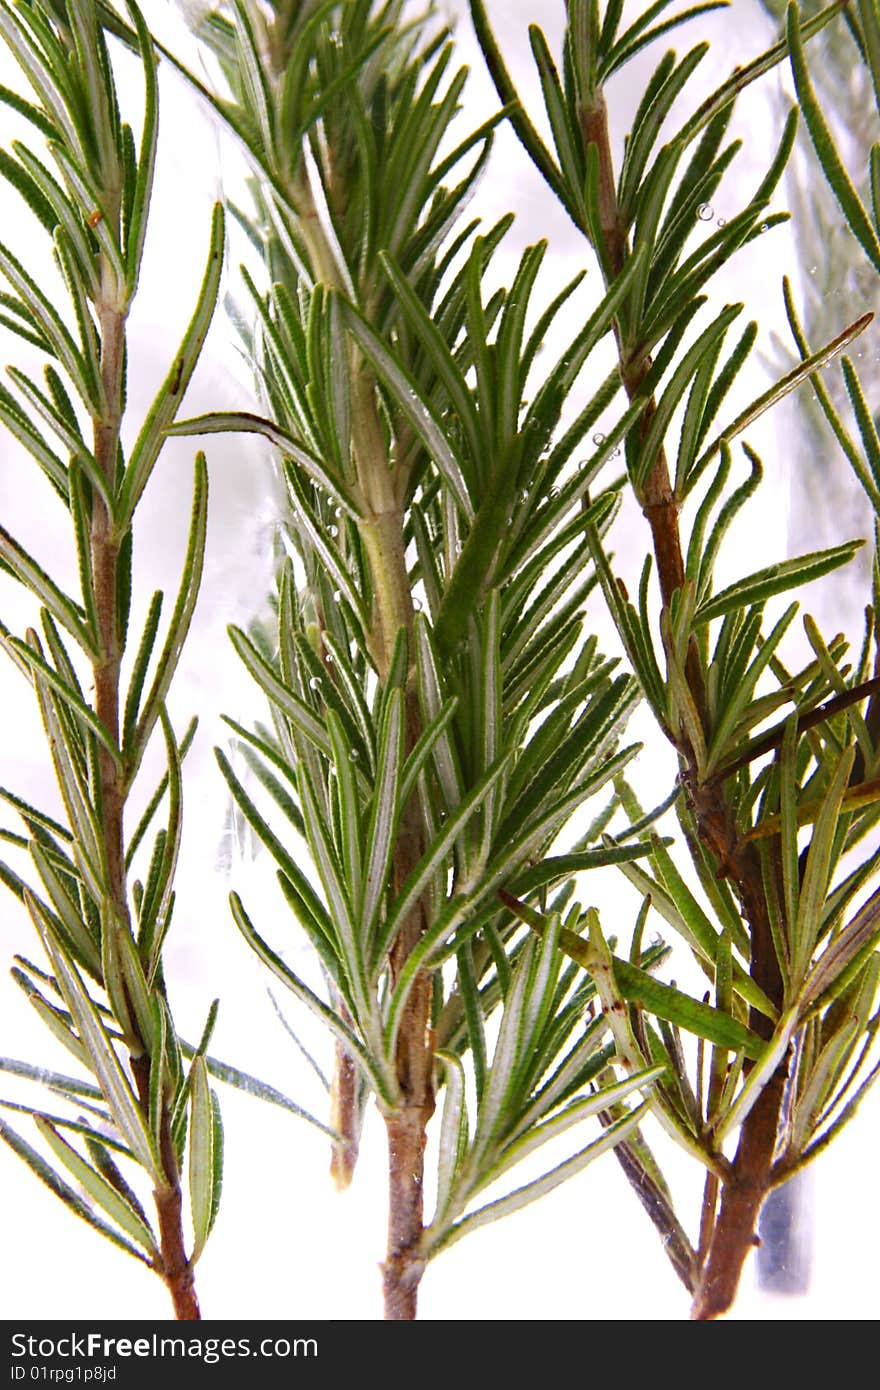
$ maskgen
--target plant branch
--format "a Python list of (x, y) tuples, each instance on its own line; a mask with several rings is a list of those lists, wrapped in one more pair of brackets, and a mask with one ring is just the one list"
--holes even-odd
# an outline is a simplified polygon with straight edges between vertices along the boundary
[[(744, 1123), (730, 1179), (723, 1186), (721, 1207), (709, 1240), (706, 1260), (695, 1295), (694, 1318), (716, 1317), (728, 1309), (735, 1295), (742, 1266), (752, 1244), (761, 1205), (768, 1190), (784, 1091), (785, 1069), (783, 1065), (774, 1075)], [(774, 945), (759, 857), (753, 845), (742, 843), (737, 835), (733, 814), (717, 784), (699, 781), (695, 755), (683, 730), (671, 733), (683, 765), (685, 785), (694, 807), (698, 835), (739, 897), (752, 941), (751, 977), (777, 1006), (782, 1001), (782, 980)], [(639, 500), (651, 530), (663, 605), (667, 611), (686, 580), (677, 503), (665, 455), (660, 447)], [(603, 243), (597, 250), (607, 280), (621, 274), (627, 255), (626, 233), (618, 210), (606, 110), (601, 100), (581, 111), (581, 127), (586, 151), (594, 147), (598, 160), (599, 222)], [(622, 382), (631, 401), (641, 390), (651, 365), (650, 358), (624, 342), (618, 325), (617, 334)], [(697, 643), (690, 637), (684, 673), (705, 731), (708, 723), (704, 673)], [(650, 400), (639, 424), (640, 441), (644, 441), (656, 415), (656, 403)], [(753, 1009), (749, 1024), (760, 1036), (770, 1037), (769, 1021)]]
[[(116, 746), (120, 741), (120, 672), (123, 647), (119, 606), (119, 571), (121, 542), (104, 499), (96, 493), (92, 494), (91, 557), (100, 657), (93, 669), (96, 713)], [(160, 1155), (165, 1183), (154, 1192), (160, 1239), (160, 1273), (169, 1289), (177, 1320), (199, 1320), (200, 1312), (194, 1286), (193, 1270), (186, 1253), (182, 1219), (182, 1203), (178, 1162), (172, 1138), (168, 1098), (162, 1100)], [(115, 492), (120, 423), (122, 416), (126, 312), (112, 303), (97, 306), (101, 339), (101, 377), (106, 410), (94, 423), (94, 457), (111, 497)], [(98, 771), (109, 912), (103, 930), (119, 934), (132, 932), (126, 885), (124, 840), (125, 774), (102, 745), (98, 747)], [(129, 1040), (132, 1067), (143, 1117), (150, 1124), (150, 1055), (144, 1039)], [(133, 1022), (137, 1011), (129, 1006), (128, 1015)], [(109, 267), (104, 266), (104, 280), (110, 277)]]
[[(389, 1158), (389, 1205), (387, 1254), (383, 1272), (386, 1320), (415, 1319), (418, 1287), (424, 1267), (420, 1251), (424, 1226), (423, 1187), (426, 1128), (434, 1109), (433, 1060), (429, 1037), (431, 982), (428, 972), (421, 972), (412, 988), (398, 1034), (395, 1059), (400, 1105), (385, 1110)], [(414, 608), (406, 557), (401, 460), (391, 464), (377, 405), (375, 378), (353, 341), (349, 347), (348, 371), (351, 395), (351, 446), (356, 472), (356, 488), (363, 505), (357, 528), (367, 558), (374, 599), (373, 626), (369, 644), (381, 684), (388, 680), (399, 632), (405, 631), (412, 651)], [(338, 260), (321, 223), (306, 161), (299, 162), (290, 192), (316, 281), (341, 294), (347, 291)], [(330, 1169), (340, 1186), (350, 1181), (357, 1152), (360, 1112), (354, 1098), (353, 1060), (337, 1045), (333, 1087), (333, 1122), (343, 1140), (335, 1146)], [(398, 893), (424, 852), (424, 832), (416, 793), (402, 811), (392, 858), (393, 885)], [(418, 902), (404, 921), (391, 949), (390, 971), (392, 988), (426, 928), (423, 906)], [(408, 680), (405, 698), (405, 755), (410, 755), (421, 734), (421, 713), (413, 680)], [(281, 11), (270, 28), (268, 60), (277, 80), (283, 76), (288, 55)]]

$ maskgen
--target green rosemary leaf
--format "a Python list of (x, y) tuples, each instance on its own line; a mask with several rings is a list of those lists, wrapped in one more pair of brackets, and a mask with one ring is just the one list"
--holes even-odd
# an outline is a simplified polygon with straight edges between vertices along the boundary
[(33, 861), (57, 917), (58, 926), (62, 928), (67, 946), (76, 961), (83, 965), (95, 979), (99, 979), (101, 968), (100, 950), (80, 912), (79, 905), (71, 897), (66, 886), (43, 847), (37, 840), (31, 840), (29, 847)]
[(695, 471), (701, 471), (707, 459), (719, 447), (722, 440), (730, 441), (747, 428), (767, 410), (834, 357), (865, 331), (873, 319), (873, 313), (864, 314), (822, 348), (812, 354), (755, 400), (725, 429), (703, 454), (695, 467)]
[(136, 177), (130, 213), (127, 222), (124, 248), (127, 292), (130, 300), (134, 297), (137, 288), (145, 240), (148, 212), (152, 194), (158, 134), (158, 81), (153, 43), (143, 15), (133, 0), (126, 0), (126, 6), (135, 26), (144, 80), (144, 114), (136, 166)]
[(584, 166), (580, 130), (572, 124), (571, 114), (561, 82), (544, 34), (536, 24), (529, 25), (529, 39), (540, 82), (545, 107), (549, 121), (558, 160), (559, 168), (570, 201), (579, 210), (579, 217), (583, 220), (582, 204), (584, 181)]
[(33, 677), (52, 689), (73, 718), (89, 728), (109, 754), (118, 768), (122, 768), (122, 756), (114, 741), (95, 713), (50, 665), (26, 642), (0, 634), (0, 644), (8, 654), (16, 656), (30, 667)]
[(388, 885), (400, 807), (405, 804), (400, 795), (401, 770), (404, 757), (405, 714), (403, 693), (398, 688), (392, 692), (386, 707), (378, 744), (377, 771), (365, 841), (363, 888), (359, 905), (359, 935), (368, 943), (374, 936), (376, 921)]
[(79, 1155), (75, 1149), (65, 1141), (49, 1121), (37, 1114), (35, 1121), (38, 1130), (55, 1154), (85, 1191), (124, 1232), (144, 1248), (151, 1260), (157, 1257), (156, 1238), (141, 1216), (102, 1175)]
[(673, 104), (708, 51), (709, 44), (704, 42), (692, 49), (676, 67), (670, 67), (669, 74), (659, 87), (641, 118), (634, 122), (621, 170), (618, 194), (620, 214), (626, 226), (630, 223), (638, 189), (660, 131)]
[(37, 1151), (0, 1120), (0, 1138), (28, 1165), (38, 1178), (78, 1216), (117, 1246), (144, 1263), (151, 1263), (145, 1255), (93, 1212), (80, 1195), (53, 1170)]
[(829, 877), (833, 867), (832, 852), (839, 819), (841, 802), (850, 779), (856, 749), (850, 747), (843, 751), (831, 778), (814, 826), (799, 891), (797, 919), (790, 924), (792, 973), (796, 985), (804, 978), (814, 951), (821, 922), (821, 913), (829, 888)]
[(373, 1066), (370, 1058), (348, 1025), (320, 1000), (308, 986), (296, 976), (256, 932), (237, 895), (233, 893), (230, 899), (234, 919), (241, 932), (260, 958), (285, 985), (320, 1018), (360, 1066), (376, 1093), (388, 1102), (393, 1103), (397, 1086), (384, 1071)]
[(74, 964), (62, 944), (53, 938), (35, 900), (27, 894), (26, 903), (51, 961), (86, 1055), (116, 1122), (131, 1151), (157, 1184), (162, 1182), (161, 1165), (151, 1137), (144, 1125), (136, 1100), (93, 1002), (86, 991)]
[(26, 586), (76, 640), (86, 654), (96, 658), (95, 639), (87, 626), (83, 610), (64, 594), (37, 562), (4, 528), (0, 527), (0, 557), (22, 584)]
[(600, 80), (604, 83), (645, 47), (654, 42), (662, 35), (700, 15), (717, 9), (728, 8), (731, 0), (708, 0), (707, 3), (695, 5), (648, 29), (651, 17), (667, 5), (649, 7), (645, 14), (632, 25), (608, 53), (600, 69)]
[(225, 241), (223, 209), (218, 203), (214, 209), (207, 265), (192, 318), (169, 371), (152, 404), (130, 455), (118, 498), (118, 525), (121, 531), (129, 525), (162, 446), (163, 440), (174, 420), (200, 355), (213, 314), (219, 287)]
[[(507, 769), (511, 756), (509, 750), (478, 780), (471, 791), (449, 815), (433, 842), (405, 881), (396, 900), (390, 908), (372, 956), (375, 969), (384, 959), (385, 954), (412, 908), (426, 889), (434, 875), (445, 862), (461, 832)], [(439, 942), (441, 923), (423, 937), (423, 948), (426, 952)], [(402, 995), (399, 986), (395, 993), (388, 1025), (388, 1037), (398, 1021), (395, 1007)], [(411, 954), (408, 964), (415, 958)]]
[(203, 571), (207, 531), (208, 479), (205, 455), (199, 452), (195, 460), (193, 501), (188, 542), (179, 591), (164, 644), (158, 659), (152, 683), (141, 707), (127, 760), (126, 775), (128, 786), (133, 781), (156, 722), (159, 718), (192, 621)]
[(483, 446), (483, 433), (480, 420), (464, 375), (453, 353), (449, 351), (445, 337), (394, 260), (389, 255), (382, 255), (381, 259), (385, 271), (413, 328), (430, 360), (435, 372), (444, 386), (457, 417), (465, 433), (470, 457), (463, 453), (460, 460), (469, 492), (475, 487), (471, 460), (478, 457)]
[(876, 269), (880, 271), (880, 242), (854, 186), (845, 169), (817, 99), (807, 64), (803, 43), (804, 32), (801, 27), (799, 6), (793, 1), (788, 5), (786, 32), (793, 74), (800, 105), (816, 153), (829, 184), (837, 199), (852, 232)]
[(469, 0), (469, 7), (477, 38), (501, 103), (512, 108), (511, 123), (520, 141), (553, 192), (566, 209), (576, 225), (580, 228), (579, 209), (572, 201), (564, 180), (550, 153), (530, 120), (505, 64), (487, 16), (483, 0)]
[(135, 658), (124, 709), (122, 747), (125, 758), (131, 756), (140, 705), (149, 664), (155, 642), (163, 601), (163, 594), (157, 590), (152, 596), (145, 619), (143, 632)]
[[(152, 820), (168, 788), (168, 773), (166, 772), (161, 778), (140, 819), (129, 841), (126, 851), (125, 866), (128, 870)], [(179, 758), (182, 763), (192, 744), (198, 725), (198, 718), (193, 718), (188, 725), (179, 747)]]
[(466, 1216), (438, 1238), (432, 1250), (433, 1255), (470, 1232), (524, 1207), (553, 1190), (562, 1183), (583, 1170), (587, 1165), (622, 1141), (637, 1128), (649, 1109), (650, 1101), (645, 1101), (622, 1118), (612, 1123), (601, 1136), (539, 1178)]
[(468, 1146), (468, 1120), (465, 1093), (465, 1073), (460, 1059), (454, 1052), (442, 1050), (435, 1054), (444, 1066), (444, 1104), (440, 1131), (435, 1214), (432, 1226), (442, 1225), (453, 1197), (455, 1185)]
[(860, 540), (855, 540), (835, 547), (805, 555), (767, 567), (744, 579), (737, 582), (698, 605), (695, 615), (695, 624), (704, 624), (735, 609), (741, 609), (819, 577), (850, 561), (864, 543)]
[(215, 1130), (213, 1109), (205, 1059), (198, 1053), (192, 1062), (189, 1079), (190, 1099), (189, 1178), (190, 1200), (194, 1234), (194, 1244), (190, 1259), (193, 1264), (202, 1253), (210, 1231), (214, 1209), (214, 1193), (217, 1182), (215, 1163), (219, 1157), (214, 1151)]
[(232, 643), (251, 675), (267, 696), (272, 706), (285, 716), (316, 748), (326, 755), (330, 754), (330, 742), (324, 725), (310, 708), (298, 698), (269, 665), (242, 631), (233, 628), (229, 630)]
[(418, 435), (443, 476), (464, 516), (469, 521), (473, 519), (474, 511), (461, 461), (439, 419), (429, 403), (420, 396), (417, 384), (411, 375), (382, 342), (368, 322), (350, 305), (344, 305), (346, 327), (373, 369), (391, 392), (397, 405)]
[(313, 923), (313, 933), (333, 942), (337, 940), (335, 928), (324, 906), (290, 852), (275, 835), (245, 791), (221, 750), (216, 749), (215, 754), (221, 773), (237, 805), (256, 835), (272, 855), (282, 872), (295, 888)]
[(730, 325), (742, 310), (743, 305), (737, 304), (725, 308), (703, 332), (683, 357), (658, 403), (655, 416), (644, 441), (640, 443), (638, 470), (633, 479), (636, 488), (643, 488), (648, 480), (665, 437), (672, 415), (684, 393), (691, 384), (708, 354), (718, 349)]

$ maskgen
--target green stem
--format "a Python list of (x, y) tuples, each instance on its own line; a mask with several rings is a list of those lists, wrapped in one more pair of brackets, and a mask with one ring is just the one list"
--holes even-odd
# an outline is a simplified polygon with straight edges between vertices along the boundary
[[(412, 989), (398, 1036), (395, 1063), (401, 1101), (385, 1114), (389, 1155), (389, 1202), (387, 1255), (383, 1271), (386, 1319), (415, 1319), (418, 1288), (424, 1264), (419, 1255), (423, 1234), (423, 1186), (426, 1127), (434, 1108), (433, 1061), (430, 1039), (431, 981), (427, 974), (420, 975)], [(351, 348), (349, 366), (352, 444), (361, 510), (359, 535), (368, 563), (374, 599), (371, 651), (381, 682), (387, 678), (398, 633), (402, 628), (412, 638), (414, 609), (406, 558), (402, 464), (392, 466), (377, 408), (376, 381), (357, 349)], [(290, 185), (290, 202), (297, 215), (316, 281), (344, 293), (340, 270), (321, 223), (305, 164), (301, 162)], [(335, 1146), (330, 1170), (342, 1186), (349, 1182), (357, 1151), (358, 1108), (352, 1102), (350, 1075), (352, 1061), (338, 1048), (332, 1093), (335, 1120), (343, 1141)], [(424, 852), (424, 832), (417, 800), (413, 798), (402, 814), (392, 861), (393, 878), (398, 891)], [(393, 945), (389, 962), (392, 980), (396, 980), (426, 927), (421, 903), (409, 915)], [(269, 62), (277, 80), (286, 67), (286, 42), (279, 15), (268, 37)], [(421, 716), (416, 692), (410, 687), (406, 701), (406, 749), (409, 753), (421, 734)]]

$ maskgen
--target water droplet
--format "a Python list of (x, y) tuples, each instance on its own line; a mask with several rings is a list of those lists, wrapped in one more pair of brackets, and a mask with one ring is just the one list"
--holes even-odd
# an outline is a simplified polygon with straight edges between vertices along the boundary
[(520, 499), (521, 503), (526, 503), (529, 499), (529, 493), (527, 489), (523, 489), (520, 494)]
[(606, 436), (601, 432), (595, 432), (592, 437), (593, 443), (599, 446), (605, 442)]
[(765, 222), (760, 226), (760, 232), (763, 233), (767, 232), (769, 229), (769, 223)]
[(697, 216), (699, 220), (706, 221), (712, 220), (714, 216), (714, 211), (711, 205), (707, 203), (701, 203), (697, 210)]
[(414, 612), (422, 612), (422, 601), (417, 597), (413, 599), (413, 608)]
[(342, 601), (343, 595), (341, 589), (336, 589), (333, 593), (334, 602), (338, 603)]
[(328, 528), (328, 532), (331, 537), (335, 537), (338, 535), (339, 529), (335, 524), (331, 524)]
[(309, 681), (309, 685), (311, 689), (315, 690), (319, 689), (321, 685), (321, 681), (319, 677), (313, 676)]
[(341, 506), (336, 505), (333, 510), (334, 517), (340, 518), (342, 515), (342, 510)]
[(352, 748), (349, 754), (349, 760), (352, 762), (356, 762), (359, 758), (359, 754), (357, 748)]
[(722, 217), (717, 219), (717, 226), (722, 229), (726, 224), (726, 219)]
[(614, 458), (621, 456), (621, 447), (618, 445), (612, 452), (611, 457)]

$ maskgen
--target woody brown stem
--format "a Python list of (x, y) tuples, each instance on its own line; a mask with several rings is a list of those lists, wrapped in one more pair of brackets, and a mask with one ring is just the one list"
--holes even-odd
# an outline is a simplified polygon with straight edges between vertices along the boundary
[[(770, 1185), (784, 1093), (786, 1068), (784, 1062), (766, 1085), (742, 1126), (738, 1149), (717, 1210), (715, 1179), (706, 1190), (700, 1234), (701, 1263), (693, 1305), (694, 1319), (715, 1318), (729, 1309), (735, 1297), (743, 1264), (754, 1242), (759, 1212)], [(694, 754), (683, 731), (672, 729), (670, 733), (680, 757), (685, 785), (692, 800), (699, 839), (715, 860), (719, 875), (727, 878), (738, 898), (752, 943), (751, 976), (775, 1005), (782, 1002), (782, 980), (774, 946), (760, 860), (753, 844), (741, 842), (721, 781), (699, 782)], [(686, 578), (679, 519), (679, 503), (671, 482), (665, 451), (659, 448), (638, 499), (650, 528), (663, 606), (667, 611)], [(608, 283), (622, 273), (628, 254), (627, 230), (620, 217), (604, 100), (599, 92), (580, 112), (584, 148), (593, 145), (598, 156), (598, 208), (601, 245), (596, 248)], [(636, 340), (627, 342), (618, 320), (616, 327), (621, 380), (630, 401), (641, 394), (652, 362)], [(685, 666), (686, 679), (703, 727), (708, 725), (703, 666), (696, 640), (690, 639)], [(656, 402), (648, 400), (638, 425), (640, 442), (645, 442), (656, 414)], [(750, 1023), (759, 1036), (768, 1037), (773, 1026), (753, 1009)]]
[[(334, 1071), (331, 1089), (331, 1104), (330, 1123), (332, 1128), (341, 1138), (332, 1144), (330, 1173), (336, 1187), (342, 1192), (351, 1184), (358, 1157), (361, 1124), (359, 1099), (360, 1077), (356, 1064), (349, 1051), (340, 1041), (335, 1046)], [(350, 1027), (352, 1022), (342, 1001), (337, 1001), (337, 1009)]]
[[(159, 1258), (155, 1267), (169, 1291), (176, 1320), (202, 1320), (194, 1283), (194, 1271), (186, 1253), (182, 1215), (182, 1194), (179, 1179), (177, 1159), (172, 1136), (170, 1111), (167, 1105), (162, 1110), (159, 1150), (166, 1183), (153, 1191), (159, 1231)], [(131, 1061), (141, 1108), (147, 1113), (149, 1098), (150, 1061), (145, 1055)]]
[[(387, 1254), (383, 1270), (385, 1320), (410, 1320), (416, 1318), (418, 1288), (424, 1269), (421, 1245), (424, 1226), (424, 1155), (427, 1127), (434, 1109), (433, 1059), (430, 1035), (431, 977), (422, 971), (413, 983), (400, 1027), (395, 1062), (402, 1103), (386, 1115), (389, 1162), (389, 1210)], [(412, 800), (403, 816), (394, 855), (395, 891), (399, 891), (424, 851), (424, 837), (418, 805)], [(395, 983), (425, 928), (423, 908), (418, 903), (407, 919), (391, 951), (391, 976)], [(412, 691), (407, 698), (407, 748), (413, 747), (421, 724), (417, 698)]]
[[(412, 986), (398, 1032), (395, 1061), (400, 1102), (385, 1113), (389, 1158), (389, 1198), (388, 1243), (383, 1275), (386, 1320), (410, 1320), (416, 1317), (418, 1287), (425, 1264), (420, 1255), (424, 1221), (423, 1200), (424, 1152), (427, 1125), (434, 1110), (433, 1058), (429, 1032), (431, 997), (431, 975), (421, 971)], [(414, 611), (405, 550), (404, 515), (388, 460), (377, 415), (372, 380), (358, 359), (353, 364), (357, 420), (355, 444), (359, 483), (367, 502), (367, 513), (360, 523), (360, 533), (369, 562), (375, 600), (372, 648), (381, 681), (387, 678), (400, 628), (412, 638)], [(394, 892), (399, 892), (424, 853), (424, 833), (418, 801), (413, 797), (401, 816), (393, 858)], [(389, 965), (393, 987), (425, 930), (424, 910), (420, 902), (410, 911), (391, 948)], [(421, 734), (421, 712), (414, 688), (406, 693), (405, 751), (411, 752)]]
[(779, 1069), (765, 1087), (743, 1126), (733, 1168), (733, 1176), (723, 1187), (719, 1212), (712, 1228), (706, 1260), (691, 1311), (692, 1320), (711, 1320), (727, 1312), (734, 1302), (745, 1261), (757, 1242), (756, 1232), (760, 1211), (771, 1185), (770, 1177), (777, 1139), (785, 1082), (785, 1070)]

